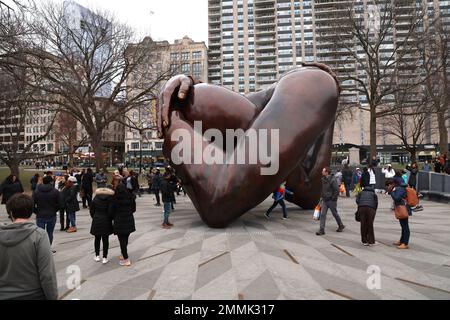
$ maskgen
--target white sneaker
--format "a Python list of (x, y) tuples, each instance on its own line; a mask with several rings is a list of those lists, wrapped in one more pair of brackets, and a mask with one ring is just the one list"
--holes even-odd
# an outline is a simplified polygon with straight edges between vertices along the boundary
[(376, 242), (372, 244), (368, 244), (372, 247), (373, 246), (375, 246), (379, 245), (379, 242), (375, 241)]
[(283, 216), (282, 220), (289, 220), (289, 218), (287, 216), (286, 218), (284, 217)]
[(362, 243), (363, 246), (369, 246), (369, 244), (367, 243)]
[(103, 258), (102, 260), (102, 264), (104, 264), (108, 263), (109, 260), (107, 258)]
[(94, 261), (99, 262), (101, 261), (99, 260), (101, 260), (99, 256), (95, 256), (94, 259)]

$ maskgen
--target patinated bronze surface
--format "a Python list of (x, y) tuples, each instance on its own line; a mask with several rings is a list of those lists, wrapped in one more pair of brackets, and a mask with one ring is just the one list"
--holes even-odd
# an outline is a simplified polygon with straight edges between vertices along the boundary
[[(158, 125), (160, 136), (164, 137), (163, 154), (170, 160), (173, 147), (179, 142), (170, 140), (172, 133), (177, 129), (184, 128), (194, 136), (193, 121), (202, 121), (204, 131), (210, 128), (216, 128), (225, 134), (225, 129), (279, 129), (279, 172), (275, 175), (260, 175), (261, 164), (186, 164), (176, 165), (171, 163), (204, 222), (211, 227), (225, 227), (231, 222), (266, 199), (283, 181), (287, 180), (287, 188), (294, 192), (292, 202), (305, 209), (311, 209), (316, 205), (320, 197), (321, 185), (321, 169), (330, 163), (333, 130), (340, 89), (335, 76), (326, 66), (316, 64), (297, 69), (288, 73), (268, 89), (245, 96), (240, 95), (222, 87), (205, 84), (194, 84), (191, 78), (181, 75), (170, 79), (165, 86), (158, 105)], [(212, 142), (203, 141), (203, 149)]]

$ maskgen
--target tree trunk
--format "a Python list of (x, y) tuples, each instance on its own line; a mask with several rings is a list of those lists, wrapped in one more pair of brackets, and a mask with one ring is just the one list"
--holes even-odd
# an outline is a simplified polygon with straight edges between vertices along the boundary
[(19, 167), (19, 161), (12, 159), (14, 160), (9, 160), (6, 164), (9, 168), (10, 169), (10, 173), (11, 175), (15, 175), (18, 179), (20, 174)]
[(447, 154), (448, 156), (448, 142), (449, 144), (448, 137), (448, 133), (445, 121), (445, 112), (441, 111), (440, 110), (437, 114), (438, 125), (439, 133), (439, 146), (441, 154)]
[(416, 160), (417, 156), (417, 153), (416, 148), (409, 148), (409, 150), (408, 150), (410, 154), (411, 162), (415, 162), (417, 159)]
[(377, 155), (377, 146), (376, 127), (376, 115), (375, 106), (371, 106), (370, 119), (370, 154), (368, 164), (370, 164), (372, 157)]
[(93, 150), (95, 154), (96, 171), (99, 172), (101, 168), (102, 169), (106, 171), (106, 169), (103, 157), (103, 142), (101, 138), (101, 134), (96, 137), (92, 137), (92, 144)]

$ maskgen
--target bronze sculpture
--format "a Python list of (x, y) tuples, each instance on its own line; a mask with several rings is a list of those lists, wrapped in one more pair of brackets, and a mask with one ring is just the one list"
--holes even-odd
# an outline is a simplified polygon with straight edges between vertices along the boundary
[[(188, 194), (204, 222), (211, 227), (225, 227), (231, 222), (266, 199), (283, 181), (287, 181), (287, 187), (295, 193), (292, 202), (305, 209), (311, 209), (316, 205), (320, 197), (321, 185), (321, 171), (323, 167), (329, 165), (334, 124), (340, 91), (338, 80), (332, 71), (325, 65), (313, 63), (287, 73), (275, 84), (265, 90), (244, 96), (218, 86), (203, 84), (195, 84), (192, 78), (181, 75), (174, 77), (168, 81), (163, 89), (157, 108), (159, 137), (164, 137), (163, 152), (166, 158), (170, 159)], [(193, 121), (202, 121), (202, 135), (207, 129), (215, 128), (224, 134), (227, 129), (268, 129), (275, 128), (279, 130), (279, 167), (277, 175), (261, 175), (260, 170), (265, 164), (176, 164), (171, 160), (172, 151), (179, 142), (170, 140), (172, 135), (177, 129), (183, 129), (195, 136)], [(203, 141), (203, 149), (213, 142)], [(235, 144), (235, 149), (239, 149), (239, 144)]]

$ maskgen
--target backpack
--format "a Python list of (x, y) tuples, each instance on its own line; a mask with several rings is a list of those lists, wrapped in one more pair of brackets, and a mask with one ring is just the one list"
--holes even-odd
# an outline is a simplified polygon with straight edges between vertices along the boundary
[(406, 189), (407, 196), (406, 199), (408, 206), (413, 207), (417, 206), (419, 203), (419, 199), (416, 190), (412, 188), (408, 187)]

